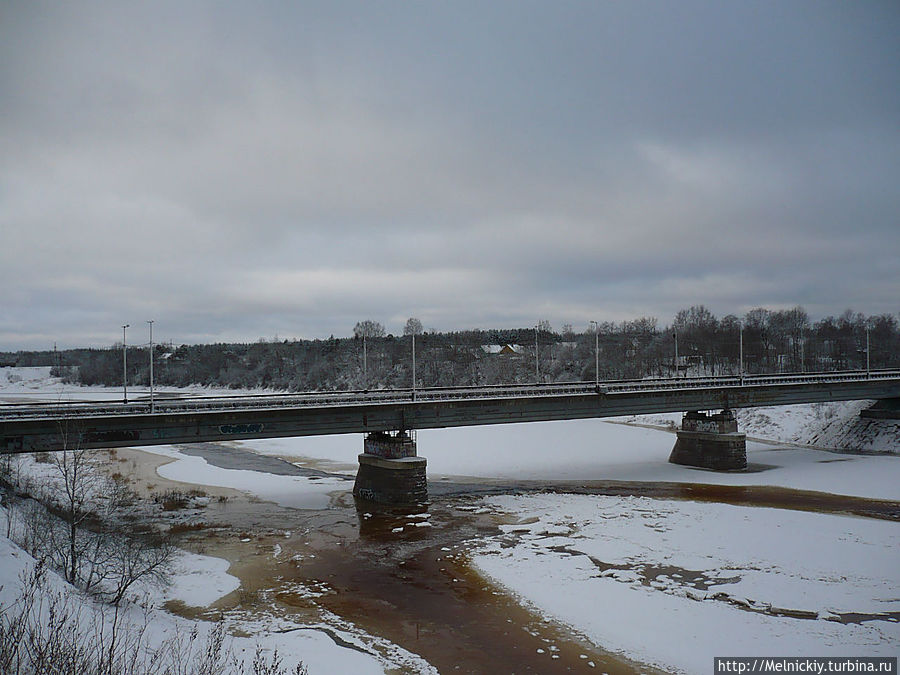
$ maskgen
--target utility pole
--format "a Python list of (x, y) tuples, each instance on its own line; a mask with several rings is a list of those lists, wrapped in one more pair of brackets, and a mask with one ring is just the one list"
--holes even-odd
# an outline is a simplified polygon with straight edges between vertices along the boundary
[(678, 343), (677, 332), (673, 332), (674, 343), (675, 375), (676, 379), (678, 376), (679, 367), (678, 348)]
[(598, 322), (593, 320), (589, 322), (594, 325), (595, 339), (595, 385), (599, 390), (599, 326)]
[(148, 320), (149, 328), (149, 371), (150, 393), (150, 409), (151, 415), (154, 411), (154, 391), (153, 368), (154, 357), (153, 350), (153, 339), (152, 332), (154, 320)]
[(126, 329), (131, 326), (128, 324), (122, 325), (123, 333), (123, 403), (128, 404), (127, 395), (127, 356), (126, 333)]
[(868, 325), (866, 327), (866, 369), (867, 379), (870, 379), (870, 329)]

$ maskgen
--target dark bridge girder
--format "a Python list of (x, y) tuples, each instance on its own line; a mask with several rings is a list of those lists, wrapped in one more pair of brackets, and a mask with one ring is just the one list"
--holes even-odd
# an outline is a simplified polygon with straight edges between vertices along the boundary
[(196, 442), (359, 433), (405, 429), (423, 429), (558, 420), (612, 417), (625, 415), (850, 400), (900, 398), (900, 377), (893, 379), (840, 381), (827, 383), (781, 384), (674, 389), (613, 393), (471, 398), (467, 399), (378, 403), (354, 403), (338, 405), (161, 413), (89, 415), (74, 417), (15, 419), (0, 421), (0, 454), (78, 448), (104, 448)]

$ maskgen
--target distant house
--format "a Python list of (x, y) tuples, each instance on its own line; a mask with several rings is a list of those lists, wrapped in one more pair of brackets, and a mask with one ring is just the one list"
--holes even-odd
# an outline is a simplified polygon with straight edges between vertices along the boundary
[(490, 345), (482, 345), (482, 349), (484, 353), (493, 355), (510, 356), (520, 355), (524, 353), (524, 349), (521, 345), (501, 344), (492, 344)]

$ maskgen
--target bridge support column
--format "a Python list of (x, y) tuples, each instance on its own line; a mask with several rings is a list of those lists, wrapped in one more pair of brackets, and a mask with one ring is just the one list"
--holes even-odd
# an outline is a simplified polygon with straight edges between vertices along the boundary
[(369, 434), (364, 441), (364, 452), (358, 456), (359, 466), (353, 492), (355, 497), (379, 503), (396, 504), (421, 502), (427, 500), (426, 465), (426, 458), (417, 456), (416, 441), (403, 430), (394, 434), (376, 432)]
[(737, 422), (730, 410), (726, 409), (720, 413), (709, 415), (692, 410), (684, 415), (681, 429), (677, 431), (677, 439), (669, 459), (669, 463), (719, 470), (732, 470), (745, 469), (747, 465), (746, 450), (746, 435), (737, 431)]

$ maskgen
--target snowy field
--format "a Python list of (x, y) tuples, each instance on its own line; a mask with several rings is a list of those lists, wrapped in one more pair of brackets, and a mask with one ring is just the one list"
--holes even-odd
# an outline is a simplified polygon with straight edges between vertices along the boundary
[[(123, 387), (92, 386), (88, 387), (64, 383), (60, 378), (50, 376), (51, 367), (47, 366), (25, 367), (16, 367), (2, 366), (0, 370), (0, 397), (8, 401), (47, 401), (64, 400), (87, 401), (121, 401), (123, 397)], [(180, 395), (190, 394), (207, 396), (273, 393), (266, 390), (237, 390), (194, 385), (185, 388), (163, 387), (154, 387), (155, 395), (171, 394)], [(129, 386), (127, 390), (129, 402), (149, 398), (149, 388), (145, 386)]]

